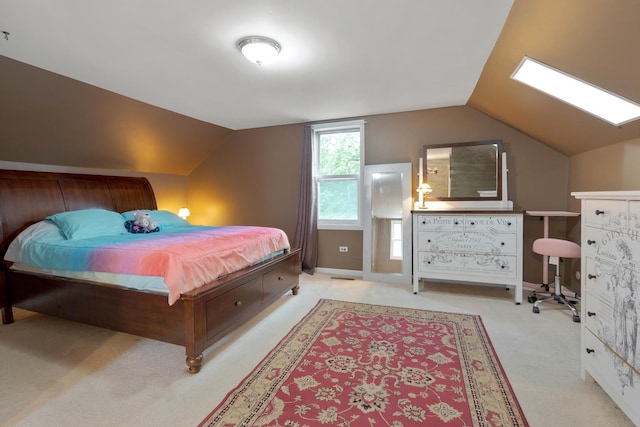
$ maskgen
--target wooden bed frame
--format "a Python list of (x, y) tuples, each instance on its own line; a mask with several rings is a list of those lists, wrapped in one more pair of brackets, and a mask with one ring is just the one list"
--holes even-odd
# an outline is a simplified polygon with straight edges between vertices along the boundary
[[(201, 368), (204, 350), (290, 290), (296, 295), (299, 289), (300, 249), (295, 249), (277, 257), (237, 272), (185, 294), (172, 306), (168, 305), (167, 296), (95, 282), (12, 271), (8, 262), (0, 262), (0, 304), (3, 324), (13, 323), (13, 306), (36, 312), (183, 346), (186, 351), (186, 364), (190, 373), (197, 373)], [(154, 193), (147, 178), (0, 170), (0, 254), (3, 259), (9, 244), (26, 227), (54, 213), (89, 208), (101, 208), (122, 212), (138, 209), (157, 209)]]

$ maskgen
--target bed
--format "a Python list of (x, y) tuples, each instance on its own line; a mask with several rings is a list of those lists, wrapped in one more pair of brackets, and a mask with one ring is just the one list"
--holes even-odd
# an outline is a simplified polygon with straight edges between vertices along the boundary
[[(12, 270), (12, 263), (3, 261), (0, 268), (0, 304), (3, 324), (14, 323), (12, 307), (18, 308), (179, 345), (185, 347), (187, 371), (191, 373), (199, 373), (203, 360), (203, 352), (235, 328), (250, 319), (287, 292), (298, 293), (300, 268), (300, 249), (290, 249), (265, 260), (241, 269), (181, 294), (173, 304), (168, 304), (167, 295), (153, 291), (136, 289), (86, 279), (59, 277), (32, 271)], [(98, 208), (119, 212), (157, 209), (154, 193), (147, 178), (22, 171), (0, 170), (0, 252), (3, 260), (10, 243), (26, 228), (53, 214), (92, 208)]]

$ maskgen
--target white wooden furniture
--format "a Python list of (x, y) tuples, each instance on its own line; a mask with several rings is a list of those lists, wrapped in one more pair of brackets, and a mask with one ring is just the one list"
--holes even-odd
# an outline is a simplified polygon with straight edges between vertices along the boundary
[(515, 303), (520, 304), (522, 300), (522, 252), (523, 220), (521, 213), (496, 211), (468, 212), (419, 210), (413, 212), (413, 292), (418, 293), (420, 279), (428, 279), (476, 284), (505, 285), (515, 288)]
[(640, 211), (640, 191), (620, 191), (616, 192), (575, 192), (571, 194), (581, 200), (582, 210), (581, 238), (582, 244), (581, 271), (582, 302), (581, 351), (582, 379), (591, 378), (601, 386), (636, 425), (640, 425)]

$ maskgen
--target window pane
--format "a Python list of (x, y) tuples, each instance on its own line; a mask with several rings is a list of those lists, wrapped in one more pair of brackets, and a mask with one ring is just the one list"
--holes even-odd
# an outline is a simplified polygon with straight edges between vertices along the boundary
[(392, 226), (392, 237), (390, 237), (394, 240), (400, 240), (402, 237), (402, 225), (401, 221), (395, 220), (393, 220), (391, 224)]
[(390, 259), (402, 259), (402, 241), (394, 240), (392, 243), (392, 247)]
[(318, 191), (319, 208), (318, 219), (323, 220), (358, 220), (358, 181), (354, 179), (351, 180), (341, 179), (339, 180), (319, 180)]
[(359, 174), (360, 170), (360, 131), (342, 131), (340, 132), (328, 132), (319, 134), (318, 151), (319, 159), (320, 175), (350, 175)]

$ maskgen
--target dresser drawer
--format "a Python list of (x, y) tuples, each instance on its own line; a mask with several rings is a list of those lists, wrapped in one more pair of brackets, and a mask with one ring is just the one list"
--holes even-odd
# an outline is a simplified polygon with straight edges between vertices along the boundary
[(585, 276), (582, 285), (582, 293), (590, 292), (597, 295), (603, 292), (606, 285), (606, 282), (609, 275), (608, 271), (610, 267), (605, 265), (603, 269), (602, 263), (591, 257), (583, 257), (585, 264)]
[(636, 425), (640, 425), (640, 383), (640, 374), (624, 363), (595, 336), (587, 331), (584, 335), (583, 350), (583, 367), (603, 389), (608, 394), (615, 397), (615, 402)]
[(418, 245), (418, 250), (422, 251), (466, 253), (499, 254), (516, 254), (518, 249), (518, 239), (516, 234), (481, 232), (464, 232), (466, 233), (439, 231), (425, 231), (419, 232)]
[(487, 279), (492, 277), (509, 278), (517, 278), (517, 257), (515, 256), (484, 254), (437, 252), (419, 252), (418, 257), (418, 271), (422, 277), (429, 277), (432, 273), (442, 274), (446, 274), (453, 278), (467, 276), (483, 277)]
[(640, 232), (627, 230), (616, 230), (598, 229), (591, 227), (584, 227), (582, 239), (582, 250), (585, 256), (608, 262), (615, 264), (631, 265), (636, 264), (636, 269), (640, 269), (640, 263), (633, 258), (632, 254), (640, 254)]
[(263, 290), (264, 300), (268, 302), (272, 299), (280, 297), (285, 292), (294, 287), (298, 276), (298, 268), (295, 258), (277, 269), (264, 274), (262, 284), (263, 282)]
[(591, 292), (586, 292), (585, 296), (582, 301), (585, 306), (585, 327), (595, 335), (599, 337), (608, 344), (612, 346), (613, 342), (608, 342), (608, 338), (615, 337), (611, 329), (614, 324), (613, 319), (613, 303), (606, 293), (602, 293), (595, 294)]
[(626, 228), (627, 220), (627, 202), (623, 200), (585, 200), (582, 216), (582, 220), (586, 226), (591, 226), (599, 228), (616, 229)]
[(418, 215), (417, 222), (418, 231), (436, 230), (441, 231), (462, 231), (464, 228), (464, 215)]
[(211, 340), (214, 336), (232, 326), (239, 320), (248, 319), (255, 314), (262, 301), (262, 276), (259, 276), (252, 280), (236, 287), (221, 295), (207, 302), (205, 307), (208, 336)]
[(470, 215), (465, 217), (465, 231), (482, 231), (504, 233), (516, 233), (517, 220), (515, 216), (511, 215), (500, 215), (496, 216), (480, 215)]
[(640, 340), (640, 331), (637, 326), (639, 311), (636, 305), (637, 298), (636, 294), (640, 288), (635, 281), (638, 274), (632, 270), (621, 266), (597, 261), (586, 258), (586, 272), (588, 276), (585, 281), (586, 288), (585, 299), (586, 327), (608, 345), (612, 351), (617, 352), (628, 364), (633, 366), (640, 371), (640, 352), (630, 353), (629, 348), (635, 347)]

